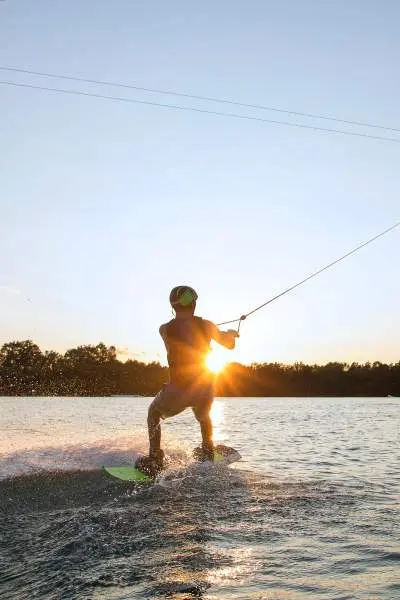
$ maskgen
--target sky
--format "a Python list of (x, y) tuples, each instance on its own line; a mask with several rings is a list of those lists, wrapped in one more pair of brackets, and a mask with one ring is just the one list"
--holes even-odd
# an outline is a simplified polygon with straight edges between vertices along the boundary
[[(241, 315), (400, 220), (399, 143), (196, 112), (45, 91), (0, 84), (0, 344), (15, 339), (33, 339), (43, 348), (63, 351), (76, 345), (102, 342), (118, 347), (121, 357), (166, 361), (158, 331), (159, 325), (171, 318), (168, 296), (173, 285), (190, 284), (199, 292), (198, 314), (218, 323)], [(386, 126), (400, 129), (399, 35), (400, 6), (397, 1), (344, 0), (328, 3), (314, 0), (166, 2), (26, 0), (0, 1), (0, 66), (129, 84)], [(398, 361), (400, 332), (400, 228), (252, 316), (241, 326), (241, 338), (230, 358), (243, 362)], [(357, 132), (400, 139), (400, 133), (170, 95), (56, 79), (0, 70), (0, 81), (52, 87)]]

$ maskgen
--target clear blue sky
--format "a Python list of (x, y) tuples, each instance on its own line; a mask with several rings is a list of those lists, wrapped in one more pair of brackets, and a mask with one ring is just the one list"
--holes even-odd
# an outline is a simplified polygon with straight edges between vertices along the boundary
[[(164, 356), (157, 326), (169, 318), (168, 293), (174, 284), (189, 283), (199, 291), (198, 313), (217, 322), (238, 316), (400, 219), (399, 144), (194, 113), (0, 86), (0, 231), (2, 246), (0, 261), (0, 342), (31, 337), (43, 347), (62, 351), (73, 345), (105, 341), (146, 360)], [(395, 1), (248, 1), (158, 2), (51, 0), (6, 0), (0, 3), (0, 64), (9, 66), (154, 87), (400, 127), (399, 38), (400, 5)], [(247, 320), (234, 358), (241, 361), (324, 362), (330, 360), (399, 360), (400, 319), (399, 292), (400, 231), (396, 231)], [(221, 110), (334, 127), (338, 124), (151, 94), (1, 72), (0, 79)], [(372, 129), (366, 133), (386, 134)]]

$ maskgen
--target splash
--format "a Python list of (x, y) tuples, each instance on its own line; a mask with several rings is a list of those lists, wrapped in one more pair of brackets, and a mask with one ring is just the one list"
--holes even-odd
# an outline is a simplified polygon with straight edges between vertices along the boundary
[[(72, 444), (72, 445), (65, 444), (57, 446), (43, 446), (26, 449), (19, 449), (10, 453), (0, 453), (0, 480), (21, 475), (57, 471), (70, 471), (74, 470), (87, 471), (101, 469), (104, 465), (113, 466), (124, 464), (134, 464), (139, 454), (147, 453), (147, 435), (143, 432), (133, 436), (126, 436), (113, 439), (102, 439), (89, 443)], [(176, 448), (166, 441), (166, 452), (177, 460), (188, 461), (188, 451), (183, 447)]]

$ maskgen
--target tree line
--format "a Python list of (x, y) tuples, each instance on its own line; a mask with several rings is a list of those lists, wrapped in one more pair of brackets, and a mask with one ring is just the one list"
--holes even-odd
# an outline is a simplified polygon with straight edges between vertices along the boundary
[[(103, 344), (79, 346), (68, 350), (63, 354), (52, 351), (42, 351), (37, 344), (30, 340), (5, 343), (0, 350), (0, 396), (26, 396), (45, 395), (64, 396), (155, 395), (168, 379), (168, 369), (157, 362), (146, 363), (135, 360), (119, 361), (115, 347)], [(400, 361), (394, 364), (386, 364), (378, 362), (364, 364), (332, 362), (322, 365), (308, 365), (301, 363), (286, 365), (278, 363), (254, 363), (250, 365), (229, 363), (217, 379), (216, 392), (218, 396), (389, 396), (400, 396)]]

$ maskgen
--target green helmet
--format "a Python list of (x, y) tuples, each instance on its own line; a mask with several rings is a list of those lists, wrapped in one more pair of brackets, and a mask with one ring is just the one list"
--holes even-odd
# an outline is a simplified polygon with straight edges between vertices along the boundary
[(172, 289), (169, 297), (170, 303), (173, 308), (181, 307), (184, 308), (188, 307), (196, 302), (198, 298), (196, 291), (190, 286), (183, 285), (181, 286), (177, 286)]

